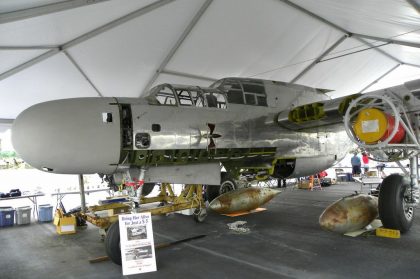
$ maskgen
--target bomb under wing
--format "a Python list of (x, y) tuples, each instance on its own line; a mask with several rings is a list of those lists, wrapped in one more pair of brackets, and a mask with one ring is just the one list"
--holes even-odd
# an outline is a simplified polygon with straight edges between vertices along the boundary
[(267, 188), (257, 188), (251, 187), (249, 188), (244, 188), (229, 192), (222, 195), (212, 201), (209, 206), (213, 210), (221, 214), (229, 214), (249, 211), (255, 209), (264, 204), (268, 202), (278, 194), (281, 192), (278, 190)]
[(335, 232), (344, 233), (355, 231), (363, 228), (372, 222), (378, 215), (378, 199), (372, 196), (360, 194), (349, 196), (341, 199), (328, 206), (321, 215), (319, 219), (320, 226), (324, 229)]

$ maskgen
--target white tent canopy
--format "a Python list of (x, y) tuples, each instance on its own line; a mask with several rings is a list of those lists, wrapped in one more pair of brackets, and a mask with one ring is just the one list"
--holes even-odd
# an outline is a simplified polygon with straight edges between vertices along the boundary
[(420, 0), (414, 0), (257, 0), (144, 0), (140, 1), (126, 0), (69, 0), (65, 1), (43, 0), (2, 0), (0, 6), (0, 119), (13, 119), (24, 109), (36, 103), (63, 98), (98, 96), (116, 96), (139, 97), (152, 86), (164, 82), (207, 86), (217, 79), (229, 76), (238, 77), (250, 77), (285, 81), (334, 90), (330, 95), (334, 97), (377, 89), (420, 78)]

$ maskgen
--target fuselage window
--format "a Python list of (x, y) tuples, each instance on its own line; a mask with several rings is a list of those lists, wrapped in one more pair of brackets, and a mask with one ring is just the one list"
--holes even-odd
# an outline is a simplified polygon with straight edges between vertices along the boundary
[(243, 88), (244, 92), (254, 93), (261, 94), (265, 94), (264, 86), (262, 84), (246, 83), (242, 83)]
[(228, 100), (229, 103), (238, 104), (244, 104), (244, 100), (242, 88), (240, 84), (236, 82), (225, 82), (224, 84), (223, 82), (222, 90), (226, 93)]
[(192, 99), (194, 102), (196, 107), (204, 107), (204, 101), (203, 96), (196, 91), (192, 90), (190, 90), (190, 92)]
[(177, 90), (177, 94), (180, 104), (180, 105), (185, 106), (191, 106), (193, 105), (193, 101), (191, 97), (189, 92), (186, 90)]
[(217, 99), (217, 105), (218, 103), (217, 107), (222, 109), (226, 109), (227, 107), (226, 103), (226, 99), (224, 95), (219, 93), (213, 93), (214, 97), (215, 95)]
[(256, 105), (256, 103), (255, 94), (249, 94), (245, 93), (246, 104), (249, 105)]
[(267, 99), (265, 95), (263, 96), (261, 96), (257, 95), (258, 106), (267, 106)]
[[(226, 109), (227, 107), (226, 95), (221, 91), (217, 89), (208, 88), (192, 87), (187, 87), (175, 86), (164, 84), (155, 87), (151, 89), (150, 94), (146, 99), (150, 105), (190, 106), (201, 107), (208, 107), (213, 108)], [(238, 92), (242, 99), (243, 97), (242, 91)], [(236, 86), (240, 86), (239, 84)]]
[(244, 92), (247, 106), (248, 105), (267, 106), (267, 102), (266, 97), (264, 85), (262, 83), (254, 82), (243, 82), (242, 85)]
[(155, 98), (159, 103), (159, 104), (164, 105), (176, 106), (176, 100), (173, 92), (169, 87), (165, 86), (159, 90), (160, 91), (156, 93)]
[(226, 93), (228, 102), (234, 104), (242, 104), (258, 106), (267, 106), (267, 99), (263, 82), (258, 80), (242, 80), (224, 79), (215, 82), (211, 87), (219, 88)]
[(213, 108), (217, 108), (226, 109), (226, 100), (224, 95), (216, 92), (211, 92), (213, 93), (206, 93), (205, 92), (204, 97), (207, 104), (207, 107)]

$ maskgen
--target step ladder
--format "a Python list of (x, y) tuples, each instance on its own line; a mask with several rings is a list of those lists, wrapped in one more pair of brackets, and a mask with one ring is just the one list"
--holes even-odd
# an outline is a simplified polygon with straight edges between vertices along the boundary
[(315, 175), (310, 177), (311, 183), (312, 184), (311, 191), (316, 190), (323, 190), (321, 184), (321, 180), (318, 175)]

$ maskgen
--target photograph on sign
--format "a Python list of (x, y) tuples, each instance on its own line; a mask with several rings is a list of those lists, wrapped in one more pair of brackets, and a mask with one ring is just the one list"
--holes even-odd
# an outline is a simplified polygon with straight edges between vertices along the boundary
[(128, 226), (127, 229), (127, 235), (128, 241), (142, 239), (147, 239), (147, 229), (145, 225), (139, 225), (137, 226)]
[(139, 247), (132, 249), (127, 249), (125, 253), (127, 261), (129, 261), (141, 259), (152, 258), (152, 249), (150, 245), (146, 245), (148, 246)]

